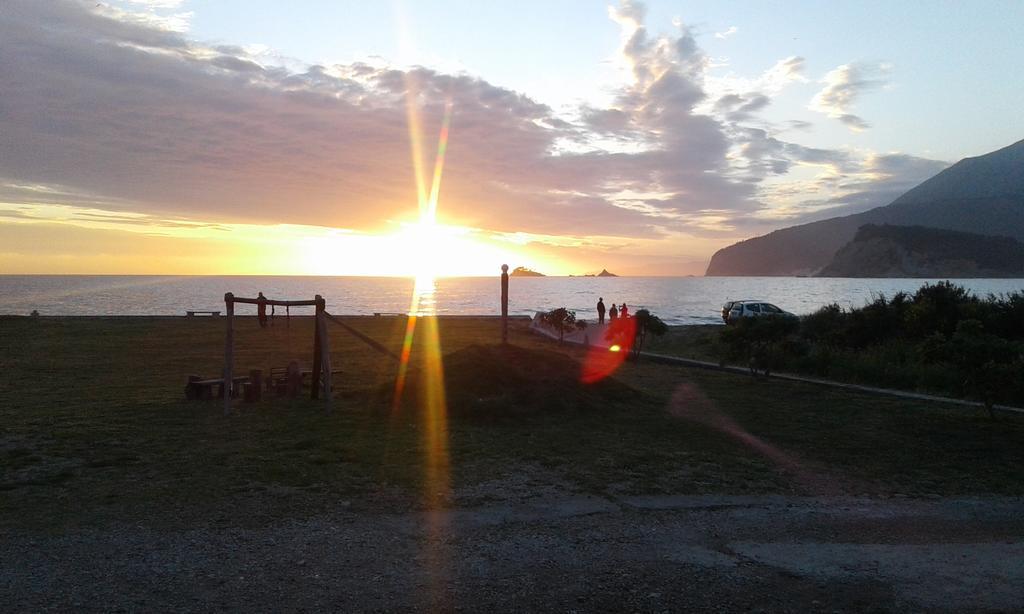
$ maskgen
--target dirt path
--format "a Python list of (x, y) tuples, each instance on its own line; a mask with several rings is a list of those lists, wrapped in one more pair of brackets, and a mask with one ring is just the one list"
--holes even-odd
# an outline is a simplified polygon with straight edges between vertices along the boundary
[(380, 610), (447, 609), (514, 611), (653, 611), (686, 609), (793, 611), (934, 610), (1014, 610), (1024, 608), (1024, 500), (1007, 498), (921, 500), (744, 496), (669, 496), (610, 499), (594, 497), (533, 499), (433, 513), (370, 514), (342, 509), (334, 514), (255, 529), (225, 527), (169, 532), (133, 525), (61, 535), (9, 533), (0, 544), (0, 601), (12, 610), (209, 610), (219, 608), (254, 610)]

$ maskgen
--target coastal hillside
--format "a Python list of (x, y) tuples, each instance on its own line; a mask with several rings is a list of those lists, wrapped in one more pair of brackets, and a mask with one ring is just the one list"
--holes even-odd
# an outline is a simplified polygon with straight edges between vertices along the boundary
[(910, 190), (888, 205), (857, 214), (833, 218), (787, 228), (733, 244), (715, 253), (705, 273), (709, 276), (770, 276), (815, 275), (830, 263), (838, 250), (854, 238), (859, 228), (867, 224), (928, 227), (987, 235), (1006, 235), (1024, 241), (1024, 140), (1012, 145), (979, 157), (964, 159)]
[(1024, 277), (1024, 244), (1010, 237), (1001, 237), (915, 226), (872, 225), (868, 223), (858, 230), (853, 240), (841, 248), (830, 262), (818, 275), (824, 277), (917, 277), (921, 278), (950, 277), (960, 278), (993, 277)]

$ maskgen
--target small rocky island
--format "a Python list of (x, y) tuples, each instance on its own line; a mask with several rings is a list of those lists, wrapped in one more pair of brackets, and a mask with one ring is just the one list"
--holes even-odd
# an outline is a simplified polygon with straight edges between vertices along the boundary
[(586, 274), (579, 276), (574, 275), (570, 274), (569, 277), (617, 277), (619, 276), (610, 272), (606, 269), (602, 269), (602, 271), (598, 274)]
[(545, 275), (541, 273), (522, 266), (518, 266), (510, 274), (510, 276), (515, 277), (544, 277)]

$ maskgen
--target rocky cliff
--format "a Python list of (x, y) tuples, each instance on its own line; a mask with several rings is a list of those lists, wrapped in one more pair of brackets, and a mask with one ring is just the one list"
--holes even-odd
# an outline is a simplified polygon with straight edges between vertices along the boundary
[(816, 274), (829, 264), (838, 250), (854, 238), (859, 228), (867, 224), (919, 226), (988, 235), (1008, 235), (1024, 242), (1024, 140), (982, 156), (962, 160), (907, 192), (888, 205), (853, 215), (828, 219), (783, 229), (734, 244), (715, 253), (705, 274), (709, 276), (749, 275), (780, 276)]

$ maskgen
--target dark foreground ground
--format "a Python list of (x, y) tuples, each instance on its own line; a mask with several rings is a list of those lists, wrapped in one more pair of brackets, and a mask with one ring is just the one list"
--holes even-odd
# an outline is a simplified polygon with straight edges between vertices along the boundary
[[(498, 332), (496, 320), (457, 318), (440, 320), (440, 350), (446, 355), (447, 411), (442, 416), (420, 408), (426, 385), (419, 375), (429, 328), (421, 318), (414, 340), (407, 403), (391, 407), (396, 363), (332, 325), (332, 363), (339, 368), (333, 414), (311, 400), (267, 400), (224, 417), (217, 402), (185, 403), (181, 389), (186, 373), (213, 375), (221, 369), (224, 321), (175, 318), (6, 318), (0, 322), (0, 598), (6, 610), (369, 610), (658, 611), (694, 608), (731, 611), (1016, 610), (1024, 608), (1024, 424), (1018, 416), (985, 417), (981, 412), (854, 394), (816, 387), (652, 364), (624, 364), (608, 383), (585, 387), (573, 377), (586, 354), (528, 335), (521, 321), (513, 328), (511, 353), (490, 348)], [(292, 358), (309, 363), (311, 322), (293, 319), (292, 326), (259, 331), (251, 319), (239, 323), (237, 368), (281, 366)], [(404, 318), (349, 319), (363, 332), (398, 352), (407, 325)]]

